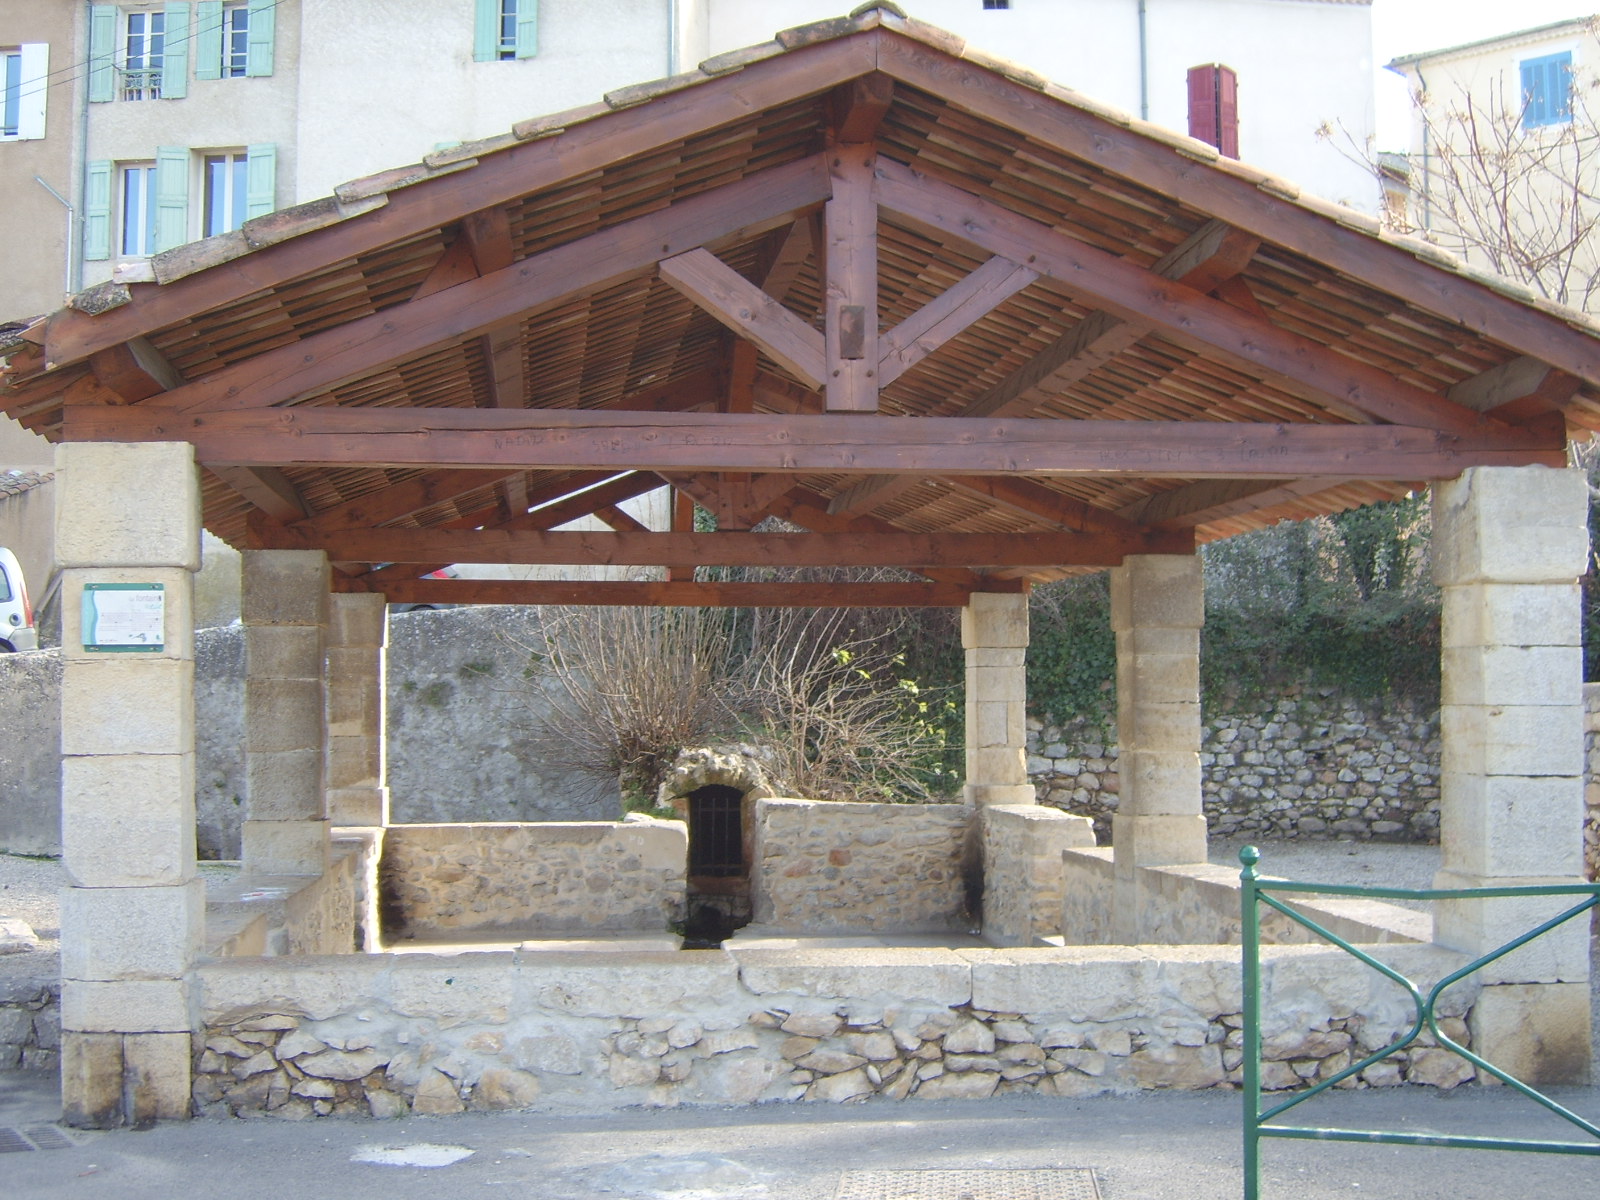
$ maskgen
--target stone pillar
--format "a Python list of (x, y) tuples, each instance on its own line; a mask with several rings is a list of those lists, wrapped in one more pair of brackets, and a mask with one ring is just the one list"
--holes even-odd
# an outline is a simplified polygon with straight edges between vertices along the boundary
[(324, 663), (330, 568), (322, 551), (247, 551), (243, 554), (241, 611), (245, 632), (246, 662), (245, 705), (246, 811), (242, 831), (242, 867), (247, 874), (321, 876), (329, 863), (324, 774), (326, 746)]
[[(1441, 838), (1442, 868), (1435, 885), (1444, 888), (1581, 882), (1584, 808), (1583, 712), (1579, 576), (1586, 562), (1588, 491), (1582, 471), (1534, 467), (1473, 469), (1433, 490), (1433, 563), (1436, 582), (1443, 588)], [(1580, 917), (1477, 973), (1485, 985), (1471, 1015), (1475, 1050), (1514, 1075), (1541, 1083), (1587, 1083), (1590, 1058), (1588, 920)], [(1484, 954), (1571, 905), (1571, 899), (1439, 901), (1436, 913), (1436, 942), (1472, 954)]]
[(979, 593), (972, 593), (960, 619), (965, 655), (966, 802), (973, 804), (1033, 804), (1037, 797), (1026, 772), (1026, 697), (1025, 656), (1029, 639), (1028, 598), (1024, 593)]
[[(74, 1126), (100, 1127), (189, 1116), (196, 1006), (192, 970), (204, 923), (204, 889), (195, 872), (193, 574), (200, 565), (200, 493), (191, 447), (185, 443), (112, 444), (68, 443), (56, 449), (57, 489), (56, 552), (63, 596), (61, 726), (63, 851), (69, 886), (61, 892), (62, 1080), (64, 1119)], [(86, 649), (83, 639), (84, 598), (90, 585), (159, 585), (163, 612), (159, 650)], [(116, 639), (103, 623), (97, 637), (102, 646)], [(105, 612), (106, 589), (95, 606)]]
[(386, 826), (389, 812), (385, 754), (385, 674), (387, 603), (383, 594), (332, 594), (326, 658), (327, 754), (326, 781), (330, 824), (337, 826)]
[(1115, 882), (1114, 930), (1120, 942), (1139, 942), (1138, 867), (1206, 862), (1206, 827), (1203, 813), (1200, 764), (1199, 641), (1204, 619), (1203, 568), (1199, 555), (1132, 555), (1111, 572), (1111, 618), (1116, 640), (1120, 793), (1112, 824)]

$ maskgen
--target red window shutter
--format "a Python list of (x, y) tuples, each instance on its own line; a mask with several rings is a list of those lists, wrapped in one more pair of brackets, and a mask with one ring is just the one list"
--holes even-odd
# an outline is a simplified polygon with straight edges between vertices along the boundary
[(1208, 64), (1188, 70), (1188, 131), (1191, 136), (1217, 147), (1224, 156), (1239, 158), (1238, 128), (1237, 77), (1232, 69), (1219, 64)]

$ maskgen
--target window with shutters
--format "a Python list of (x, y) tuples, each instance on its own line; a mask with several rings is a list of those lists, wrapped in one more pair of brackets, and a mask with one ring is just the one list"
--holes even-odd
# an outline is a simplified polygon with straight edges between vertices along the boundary
[(156, 164), (151, 162), (123, 164), (120, 171), (119, 206), (119, 255), (124, 258), (148, 257), (155, 252), (157, 200)]
[(987, 11), (998, 10), (1008, 10), (1010, 6), (1009, 0), (983, 0), (983, 9)]
[(219, 73), (221, 77), (230, 78), (244, 77), (247, 73), (249, 44), (249, 8), (242, 3), (226, 6), (221, 16)]
[(538, 0), (476, 0), (474, 43), (474, 57), (476, 61), (499, 61), (531, 58), (537, 54), (537, 34)]
[(1232, 68), (1219, 64), (1208, 64), (1191, 68), (1188, 73), (1188, 135), (1215, 146), (1226, 157), (1239, 158), (1239, 123), (1236, 74)]
[(247, 217), (248, 159), (245, 151), (205, 155), (203, 161), (203, 206), (201, 214), (201, 236), (208, 237), (239, 229)]
[(125, 100), (160, 99), (165, 52), (166, 30), (166, 14), (162, 12), (129, 12), (126, 16), (123, 60), (120, 72), (120, 97)]
[(0, 49), (0, 106), (0, 138), (18, 138), (22, 88), (21, 84), (22, 68), (22, 58), (20, 48)]
[(51, 81), (49, 67), (49, 46), (46, 42), (0, 47), (0, 142), (34, 140), (45, 137), (46, 94)]
[(1522, 125), (1526, 128), (1572, 123), (1572, 55), (1569, 51), (1521, 61), (1520, 67), (1522, 103)]

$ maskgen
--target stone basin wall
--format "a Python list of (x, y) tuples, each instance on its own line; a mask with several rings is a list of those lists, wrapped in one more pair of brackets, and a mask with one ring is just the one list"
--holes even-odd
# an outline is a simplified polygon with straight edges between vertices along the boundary
[(681, 821), (663, 821), (635, 814), (622, 822), (393, 825), (385, 830), (378, 884), (391, 936), (402, 932), (418, 936), (498, 930), (576, 932), (663, 931), (684, 916), (687, 850), (687, 829)]
[(973, 809), (967, 805), (860, 803), (768, 798), (757, 801), (751, 884), (755, 922), (778, 929), (809, 931), (890, 929), (900, 932), (966, 930), (970, 925), (964, 865)]
[(54, 1070), (59, 1066), (60, 1048), (60, 980), (53, 974), (46, 978), (35, 973), (22, 972), (0, 975), (0, 1071), (21, 1070)]
[[(1007, 1096), (1034, 1092), (1071, 1097), (1159, 1088), (1232, 1088), (1240, 1082), (1242, 1006), (1237, 952), (1215, 947), (1065, 949), (710, 951), (653, 954), (495, 953), (221, 961), (201, 967), (204, 1027), (193, 1096), (202, 1115), (393, 1116), (494, 1109), (593, 1112), (624, 1106)], [(1267, 1006), (1265, 1087), (1282, 1090), (1327, 1077), (1409, 1026), (1404, 994), (1338, 951), (1286, 945), (1263, 955)], [(1426, 1043), (1366, 1068), (1353, 1087), (1424, 1083), (1449, 1087), (1473, 1077), (1471, 1065)], [(1459, 966), (1463, 957), (1427, 945), (1384, 946), (1384, 958), (1424, 984)], [(1451, 991), (1446, 1032), (1464, 1037), (1474, 990), (1467, 984)]]

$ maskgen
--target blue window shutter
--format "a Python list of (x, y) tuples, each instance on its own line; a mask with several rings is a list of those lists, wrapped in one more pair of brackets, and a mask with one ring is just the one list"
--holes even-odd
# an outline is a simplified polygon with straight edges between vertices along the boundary
[(191, 5), (187, 2), (176, 2), (165, 5), (165, 36), (160, 89), (161, 97), (165, 99), (184, 98), (187, 94)]
[(90, 11), (88, 100), (92, 102), (112, 101), (116, 92), (113, 65), (118, 9), (113, 5), (92, 5)]
[(250, 77), (263, 77), (272, 76), (274, 69), (275, 13), (277, 0), (249, 0), (248, 9), (247, 56), (246, 75)]
[(191, 154), (186, 147), (159, 147), (156, 156), (156, 215), (153, 251), (160, 252), (190, 241), (188, 198)]
[(538, 0), (520, 0), (516, 23), (516, 57), (520, 59), (534, 57), (538, 51)]
[(83, 256), (86, 261), (107, 260), (110, 256), (113, 163), (106, 159), (86, 163), (84, 212), (83, 217)]
[(276, 149), (275, 144), (259, 144), (247, 146), (246, 220), (273, 212), (276, 206), (276, 190), (275, 169)]
[(474, 61), (493, 61), (498, 60), (500, 0), (476, 0), (474, 32)]
[(1520, 64), (1522, 123), (1525, 128), (1568, 123), (1571, 119), (1572, 60), (1570, 51), (1526, 60)]
[(212, 80), (221, 78), (221, 63), (223, 39), (223, 3), (219, 0), (200, 0), (195, 6), (195, 68), (194, 75), (197, 80)]

